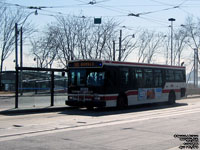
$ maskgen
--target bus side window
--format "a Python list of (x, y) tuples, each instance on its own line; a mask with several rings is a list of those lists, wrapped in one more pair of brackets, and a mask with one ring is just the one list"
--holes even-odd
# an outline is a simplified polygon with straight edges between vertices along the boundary
[(137, 82), (135, 74), (135, 70), (136, 69), (132, 68), (130, 70), (130, 83), (131, 81), (130, 86), (131, 88), (136, 89), (137, 85)]
[(143, 74), (142, 69), (136, 69), (135, 71), (135, 75), (137, 83), (136, 84), (138, 88), (144, 87), (143, 86)]
[(175, 76), (175, 81), (180, 82), (182, 81), (183, 83), (184, 79), (184, 76), (183, 71), (179, 70), (177, 70), (174, 72)]
[(116, 75), (115, 70), (109, 69), (111, 70), (107, 70), (106, 76), (107, 75), (106, 79), (107, 83), (107, 86), (110, 86), (112, 88), (115, 86), (117, 86), (116, 82), (117, 84), (116, 79)]
[(153, 74), (153, 70), (151, 69), (144, 69), (144, 78), (145, 86), (146, 88), (150, 87), (154, 87)]
[(124, 68), (120, 70), (120, 81), (122, 86), (124, 87), (128, 87), (129, 79), (128, 81), (129, 77), (129, 72), (128, 68)]
[(70, 75), (71, 81), (71, 85), (75, 85), (76, 84), (75, 81), (76, 76), (75, 78), (75, 72), (71, 72)]
[(109, 94), (113, 93), (117, 93), (116, 92), (118, 89), (118, 82), (116, 81), (119, 81), (117, 78), (118, 75), (116, 70), (118, 70), (114, 67), (105, 67), (105, 73), (106, 71), (105, 79), (105, 83), (104, 85), (106, 90)]
[(155, 70), (154, 71), (154, 77), (155, 87), (162, 87), (162, 82), (163, 84), (162, 77), (162, 71), (157, 69)]
[(174, 81), (174, 71), (172, 70), (167, 70), (165, 71), (166, 75), (165, 73), (166, 77), (166, 81)]

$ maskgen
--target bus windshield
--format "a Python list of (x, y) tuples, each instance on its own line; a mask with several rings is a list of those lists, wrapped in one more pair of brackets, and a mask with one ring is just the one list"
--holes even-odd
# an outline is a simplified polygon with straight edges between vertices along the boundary
[(105, 76), (105, 72), (101, 70), (97, 69), (73, 69), (69, 71), (69, 84), (70, 86), (87, 87), (100, 87), (104, 85)]

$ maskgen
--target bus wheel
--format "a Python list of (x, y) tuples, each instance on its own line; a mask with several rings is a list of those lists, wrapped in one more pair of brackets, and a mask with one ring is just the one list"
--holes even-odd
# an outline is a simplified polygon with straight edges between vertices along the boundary
[(92, 106), (87, 106), (87, 108), (86, 106), (87, 110), (94, 110), (94, 107)]
[(168, 100), (168, 104), (173, 105), (171, 104), (175, 104), (175, 98), (176, 100), (175, 93), (174, 92), (170, 92), (169, 95)]
[(117, 108), (121, 109), (126, 107), (127, 106), (128, 106), (126, 97), (122, 95), (120, 95), (117, 100)]

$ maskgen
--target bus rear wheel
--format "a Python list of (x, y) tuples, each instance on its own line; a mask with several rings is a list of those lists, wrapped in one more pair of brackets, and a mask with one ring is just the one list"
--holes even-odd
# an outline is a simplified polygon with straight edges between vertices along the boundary
[(117, 108), (122, 109), (128, 106), (127, 100), (126, 96), (122, 95), (120, 95), (117, 99)]
[(86, 106), (86, 109), (89, 110), (94, 110), (94, 107), (92, 106)]
[(168, 100), (168, 104), (171, 104), (169, 105), (175, 104), (175, 101), (176, 97), (174, 92), (170, 92), (169, 95)]

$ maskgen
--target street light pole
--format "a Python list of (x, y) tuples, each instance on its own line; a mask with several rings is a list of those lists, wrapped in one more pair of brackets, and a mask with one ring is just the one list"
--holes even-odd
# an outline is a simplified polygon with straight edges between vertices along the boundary
[[(20, 67), (23, 67), (23, 26), (30, 15), (33, 14), (38, 15), (37, 10), (36, 11), (29, 13), (21, 24), (20, 33)], [(23, 85), (23, 81), (22, 83), (23, 79), (23, 73), (21, 69), (20, 74), (20, 90), (21, 88), (20, 92), (22, 96), (23, 94), (23, 89), (22, 91)]]
[(23, 26), (28, 18), (30, 18), (28, 17), (32, 14), (38, 15), (37, 9), (36, 11), (34, 11), (28, 14), (24, 20), (20, 25), (21, 25), (20, 32), (20, 67), (23, 67)]
[(171, 64), (172, 66), (173, 58), (173, 21), (175, 21), (175, 19), (173, 18), (169, 18), (168, 21), (171, 21)]
[(115, 51), (116, 53), (115, 46), (115, 41), (113, 39), (113, 61), (115, 61)]
[[(23, 67), (23, 34), (22, 27), (21, 25), (20, 32), (20, 67)], [(22, 97), (23, 93), (23, 89), (22, 91), (23, 85), (23, 74), (21, 69), (20, 72), (20, 94)]]
[(22, 25), (20, 28), (20, 67), (23, 67), (23, 42), (22, 39), (23, 41), (23, 36)]
[(18, 108), (18, 25), (19, 24), (15, 23), (15, 68), (16, 70), (15, 79), (16, 77), (15, 82), (15, 108)]
[(121, 50), (122, 38), (122, 30), (120, 30), (119, 45), (119, 56), (118, 60), (121, 61)]
[[(130, 35), (127, 35), (127, 36), (123, 38), (123, 41), (122, 38), (122, 30), (120, 30), (119, 44), (119, 54), (118, 61), (121, 61), (122, 55), (122, 43), (127, 37), (132, 36), (130, 37), (135, 38), (135, 35), (134, 34)], [(113, 41), (113, 48), (115, 49), (114, 44), (115, 44)], [(114, 52), (115, 50), (113, 50), (113, 54), (116, 54)], [(114, 57), (115, 59), (115, 56)]]

